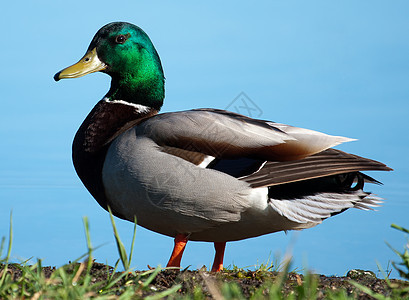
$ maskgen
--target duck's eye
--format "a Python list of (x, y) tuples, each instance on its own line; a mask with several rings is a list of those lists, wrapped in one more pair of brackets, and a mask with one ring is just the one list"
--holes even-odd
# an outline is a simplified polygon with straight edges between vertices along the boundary
[(126, 43), (124, 42), (128, 39), (127, 38), (126, 36), (121, 34), (121, 35), (116, 36), (115, 41), (117, 44), (121, 44)]

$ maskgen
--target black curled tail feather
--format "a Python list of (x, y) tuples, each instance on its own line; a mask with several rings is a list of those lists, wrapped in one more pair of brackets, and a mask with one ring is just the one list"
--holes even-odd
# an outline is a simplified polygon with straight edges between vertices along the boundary
[(360, 172), (350, 172), (348, 173), (340, 174), (317, 178), (296, 182), (279, 185), (271, 186), (268, 189), (269, 193), (268, 194), (269, 198), (280, 199), (300, 198), (311, 195), (315, 195), (319, 193), (349, 193), (357, 191), (363, 191), (365, 182), (370, 182), (379, 183), (378, 181)]

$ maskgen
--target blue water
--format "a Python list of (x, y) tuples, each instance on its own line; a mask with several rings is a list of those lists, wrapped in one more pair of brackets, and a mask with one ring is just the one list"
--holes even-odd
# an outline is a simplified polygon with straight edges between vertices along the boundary
[[(97, 29), (109, 21), (124, 20), (138, 24), (150, 35), (162, 59), (166, 77), (167, 93), (163, 112), (203, 107), (228, 108), (245, 113), (239, 106), (229, 105), (243, 91), (259, 109), (257, 113), (261, 118), (359, 139), (338, 148), (343, 150), (381, 161), (394, 168), (394, 172), (373, 172), (369, 174), (383, 182), (384, 186), (367, 186), (369, 190), (386, 199), (384, 205), (375, 212), (351, 210), (327, 220), (317, 227), (300, 232), (278, 233), (228, 244), (224, 265), (249, 267), (283, 256), (289, 250), (294, 256), (294, 269), (307, 267), (320, 273), (343, 275), (352, 267), (377, 271), (377, 262), (386, 269), (389, 261), (398, 259), (385, 242), (400, 250), (408, 243), (404, 235), (389, 227), (392, 222), (409, 228), (409, 158), (408, 122), (409, 118), (409, 76), (408, 3), (404, 1), (385, 2), (381, 1), (345, 1), (339, 4), (322, 1), (307, 4), (301, 1), (279, 2), (260, 1), (257, 6), (248, 2), (227, 1), (220, 3), (195, 4), (185, 1), (173, 5), (163, 1), (159, 7), (147, 1), (132, 4), (118, 0), (114, 6), (107, 1), (90, 2), (84, 10), (68, 3), (43, 1), (35, 4), (8, 3), (0, 23), (3, 29), (0, 50), (2, 54), (0, 128), (1, 145), (0, 150), (0, 236), (8, 236), (9, 216), (13, 210), (14, 237), (12, 256), (14, 261), (42, 258), (45, 264), (59, 266), (82, 255), (86, 250), (82, 216), (89, 216), (93, 246), (104, 245), (94, 253), (97, 261), (113, 264), (118, 257), (108, 216), (85, 190), (76, 175), (71, 162), (71, 143), (75, 132), (86, 115), (108, 89), (109, 79), (105, 74), (93, 74), (83, 78), (56, 83), (51, 79), (55, 72), (81, 58)], [(138, 228), (133, 266), (139, 269), (166, 263), (173, 244), (172, 239)], [(190, 242), (181, 265), (196, 268), (210, 265), (213, 258), (213, 244)], [(124, 244), (129, 245), (132, 235), (132, 224), (116, 219)]]

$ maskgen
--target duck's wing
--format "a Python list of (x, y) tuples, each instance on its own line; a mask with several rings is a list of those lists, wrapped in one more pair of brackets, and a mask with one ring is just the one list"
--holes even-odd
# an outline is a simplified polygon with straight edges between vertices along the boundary
[[(249, 159), (245, 158), (233, 160), (223, 159), (216, 159), (207, 167), (223, 172), (247, 182), (254, 188), (284, 184), (316, 178), (351, 172), (372, 170), (387, 171), (393, 170), (384, 164), (377, 161), (351, 154), (335, 149), (328, 149), (321, 152), (299, 160), (279, 162)], [(377, 182), (373, 180), (367, 180), (371, 182)]]
[(148, 137), (155, 141), (164, 151), (184, 158), (195, 163), (200, 161), (204, 157), (209, 155), (220, 159), (249, 158), (267, 161), (290, 161), (304, 158), (352, 139), (324, 134), (319, 132), (266, 121), (253, 119), (245, 116), (222, 110), (207, 109), (194, 110), (161, 114), (147, 120), (138, 126), (139, 133)]

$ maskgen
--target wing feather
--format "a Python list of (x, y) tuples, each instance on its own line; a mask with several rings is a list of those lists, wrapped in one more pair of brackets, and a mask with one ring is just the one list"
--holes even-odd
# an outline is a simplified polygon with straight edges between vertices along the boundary
[(249, 175), (241, 177), (240, 179), (246, 181), (253, 187), (262, 187), (282, 184), (333, 175), (358, 171), (373, 170), (388, 171), (393, 170), (384, 164), (377, 161), (346, 153), (342, 151), (334, 149), (328, 149), (320, 153), (307, 157), (303, 159), (294, 161), (276, 162), (268, 161), (259, 171)]
[(299, 159), (312, 155), (351, 139), (337, 136), (332, 136), (314, 131), (266, 121), (253, 119), (233, 113), (221, 110), (203, 109), (161, 114), (146, 120), (138, 126), (139, 134), (147, 136), (163, 147), (172, 147), (213, 156), (217, 158), (235, 158), (244, 157), (274, 161), (285, 161)]

